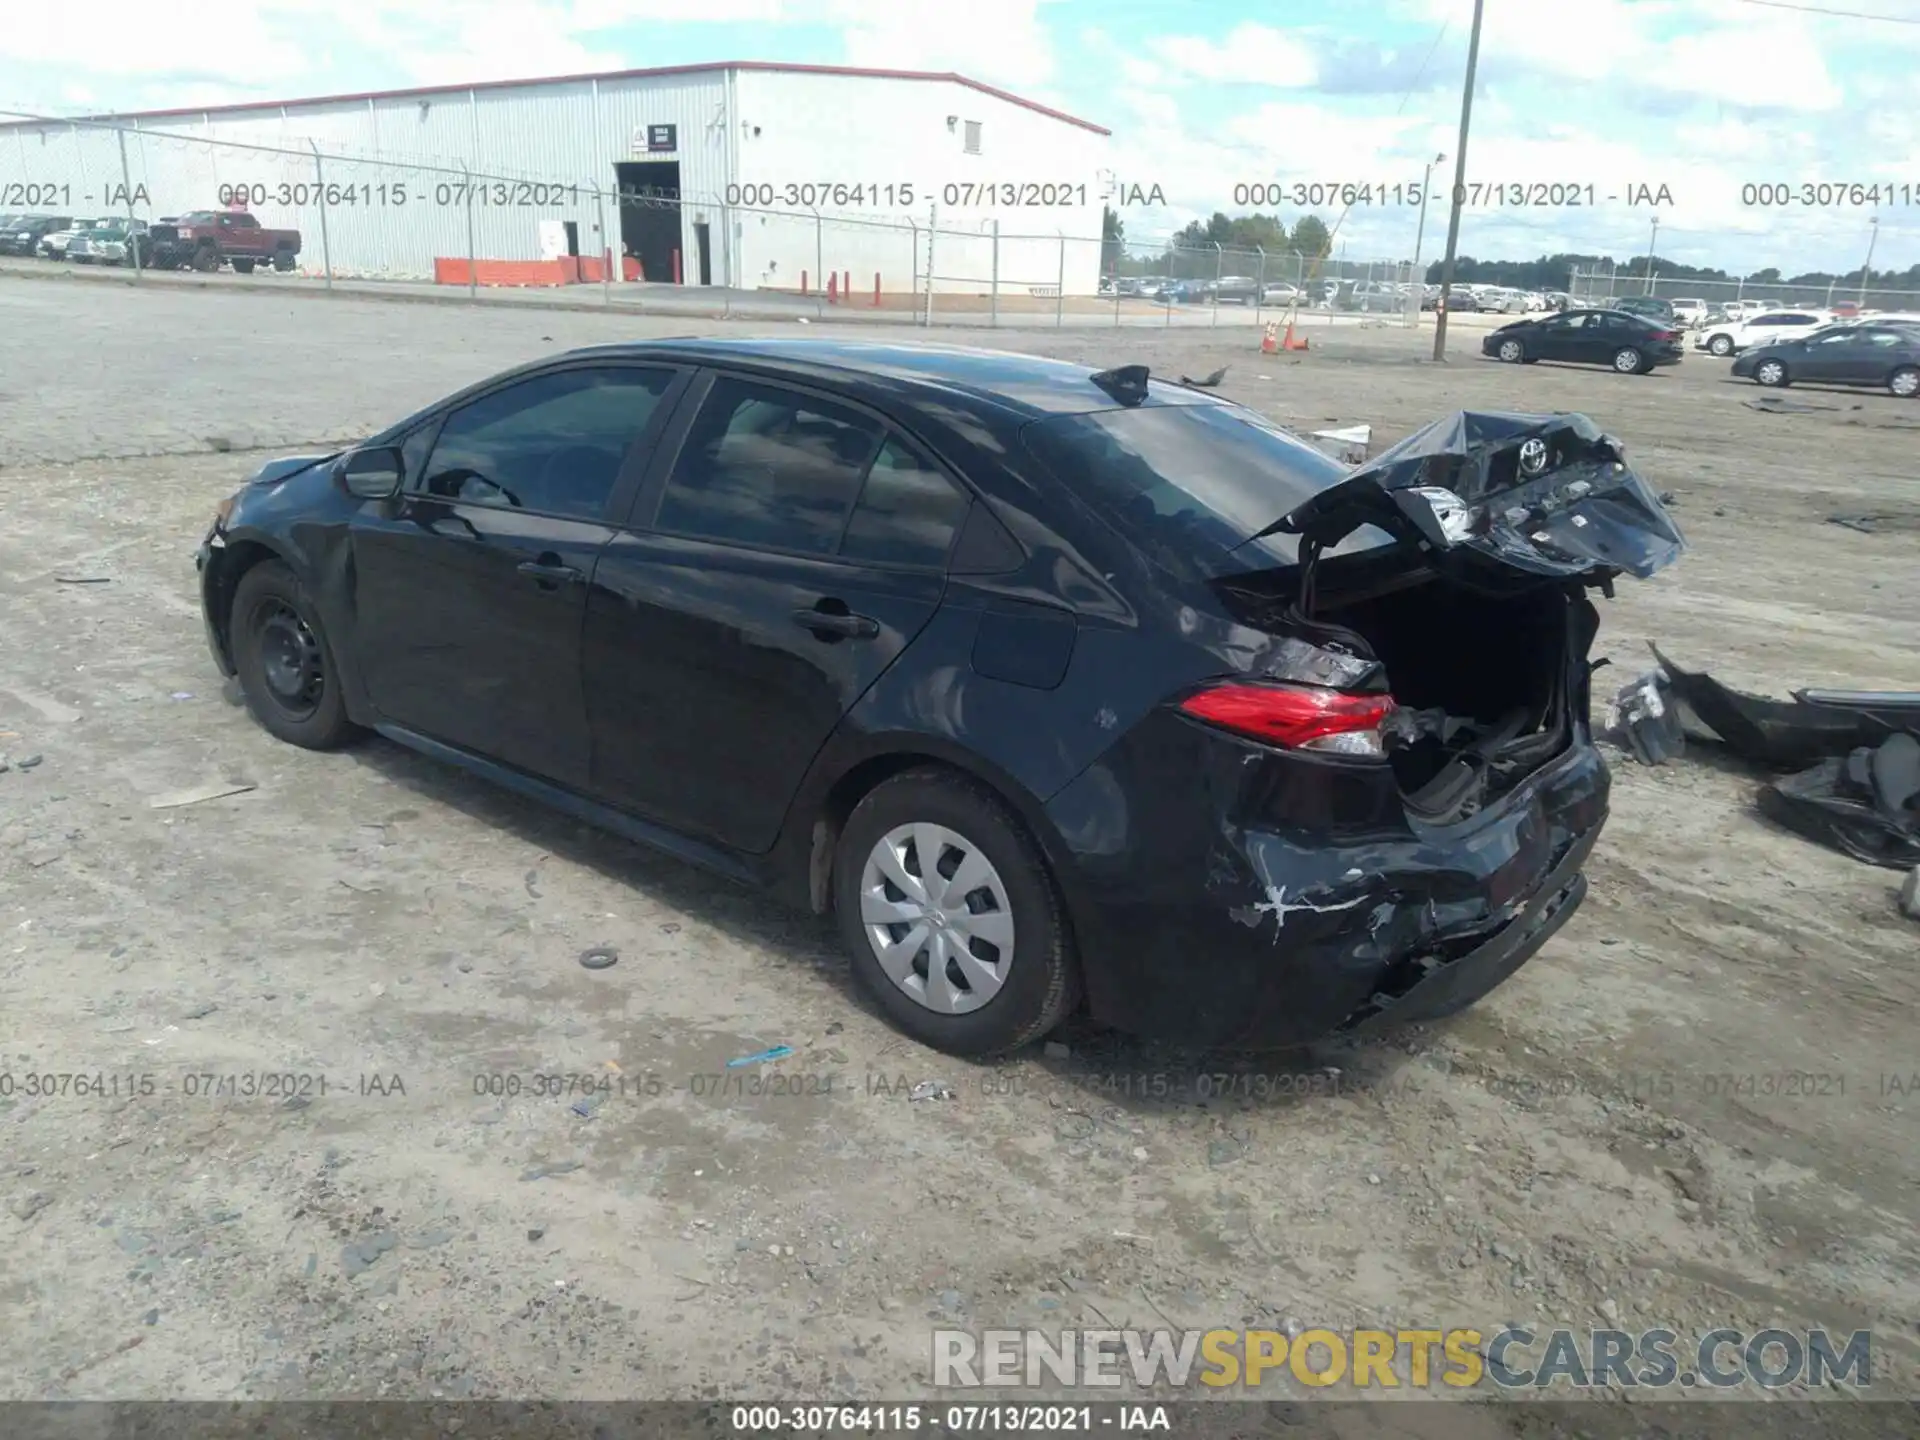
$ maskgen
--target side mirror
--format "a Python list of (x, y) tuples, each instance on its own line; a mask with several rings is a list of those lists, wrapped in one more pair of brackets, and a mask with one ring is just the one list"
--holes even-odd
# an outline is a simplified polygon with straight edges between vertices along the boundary
[(398, 448), (376, 448), (353, 452), (342, 463), (337, 473), (342, 484), (349, 494), (362, 499), (388, 499), (398, 494), (404, 478), (404, 460)]

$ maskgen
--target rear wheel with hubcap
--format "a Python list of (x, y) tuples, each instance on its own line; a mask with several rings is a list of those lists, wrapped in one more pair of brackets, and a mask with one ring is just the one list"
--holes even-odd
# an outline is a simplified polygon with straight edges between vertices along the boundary
[(839, 837), (834, 862), (833, 898), (838, 924), (856, 976), (898, 1026), (927, 1045), (957, 1055), (983, 1057), (1012, 1051), (1048, 1033), (1077, 1003), (1080, 983), (1062, 906), (1044, 858), (1016, 816), (987, 788), (956, 772), (919, 768), (883, 781), (857, 805)]
[(1613, 356), (1612, 365), (1617, 372), (1630, 375), (1638, 373), (1644, 366), (1644, 356), (1636, 349), (1629, 346), (1620, 348)]
[(1907, 366), (1897, 369), (1888, 379), (1888, 389), (1891, 394), (1900, 398), (1913, 398), (1920, 393), (1920, 368)]

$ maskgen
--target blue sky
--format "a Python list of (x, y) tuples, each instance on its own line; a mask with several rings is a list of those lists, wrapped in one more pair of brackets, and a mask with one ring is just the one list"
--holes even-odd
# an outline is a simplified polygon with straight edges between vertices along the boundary
[[(1177, 0), (365, 0), (260, 0), (195, 23), (153, 0), (97, 0), (83, 7), (28, 6), (0, 28), (0, 106), (53, 114), (224, 102), (724, 59), (757, 59), (960, 71), (1110, 127), (1113, 169), (1127, 182), (1161, 186), (1167, 205), (1126, 212), (1129, 234), (1151, 238), (1232, 203), (1235, 185), (1264, 181), (1407, 182), (1441, 151), (1436, 184), (1450, 183), (1471, 0)], [(1911, 123), (1920, 26), (1814, 15), (1744, 0), (1487, 0), (1468, 181), (1594, 187), (1594, 206), (1481, 206), (1464, 219), (1462, 253), (1515, 259), (1561, 250), (1643, 254), (1656, 212), (1661, 256), (1730, 268), (1851, 268), (1864, 256), (1871, 216), (1879, 216), (1876, 269), (1920, 262), (1920, 133)], [(1338, 232), (1351, 258), (1407, 259), (1413, 250), (1414, 213), (1402, 204), (1354, 205)], [(1743, 205), (1742, 185), (1775, 182), (1904, 185), (1906, 194), (1809, 208)], [(1917, 0), (1810, 0), (1806, 3), (1920, 20)], [(1429, 213), (1424, 256), (1437, 255), (1446, 220)], [(1627, 203), (1638, 185), (1668, 190), (1655, 206)]]

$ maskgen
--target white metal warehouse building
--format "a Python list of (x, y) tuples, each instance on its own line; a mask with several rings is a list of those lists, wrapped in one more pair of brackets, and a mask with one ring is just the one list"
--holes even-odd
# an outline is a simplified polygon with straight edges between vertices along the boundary
[(273, 103), (0, 124), (0, 170), (32, 187), (23, 196), (40, 213), (133, 215), (150, 221), (194, 210), (247, 208), (263, 225), (302, 232), (301, 269), (345, 276), (422, 278), (449, 261), (525, 262), (608, 253), (633, 256), (646, 280), (796, 290), (834, 274), (855, 292), (980, 291), (991, 272), (1006, 292), (1092, 294), (1097, 285), (1107, 130), (961, 76), (741, 61), (523, 81), (434, 87)]

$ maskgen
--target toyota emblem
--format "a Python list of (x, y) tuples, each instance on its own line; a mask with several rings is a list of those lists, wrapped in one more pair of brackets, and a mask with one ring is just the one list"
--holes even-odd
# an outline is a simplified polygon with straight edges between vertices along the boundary
[(1548, 460), (1548, 448), (1543, 440), (1536, 438), (1525, 441), (1519, 452), (1519, 462), (1522, 473), (1528, 476), (1537, 476), (1546, 468)]

